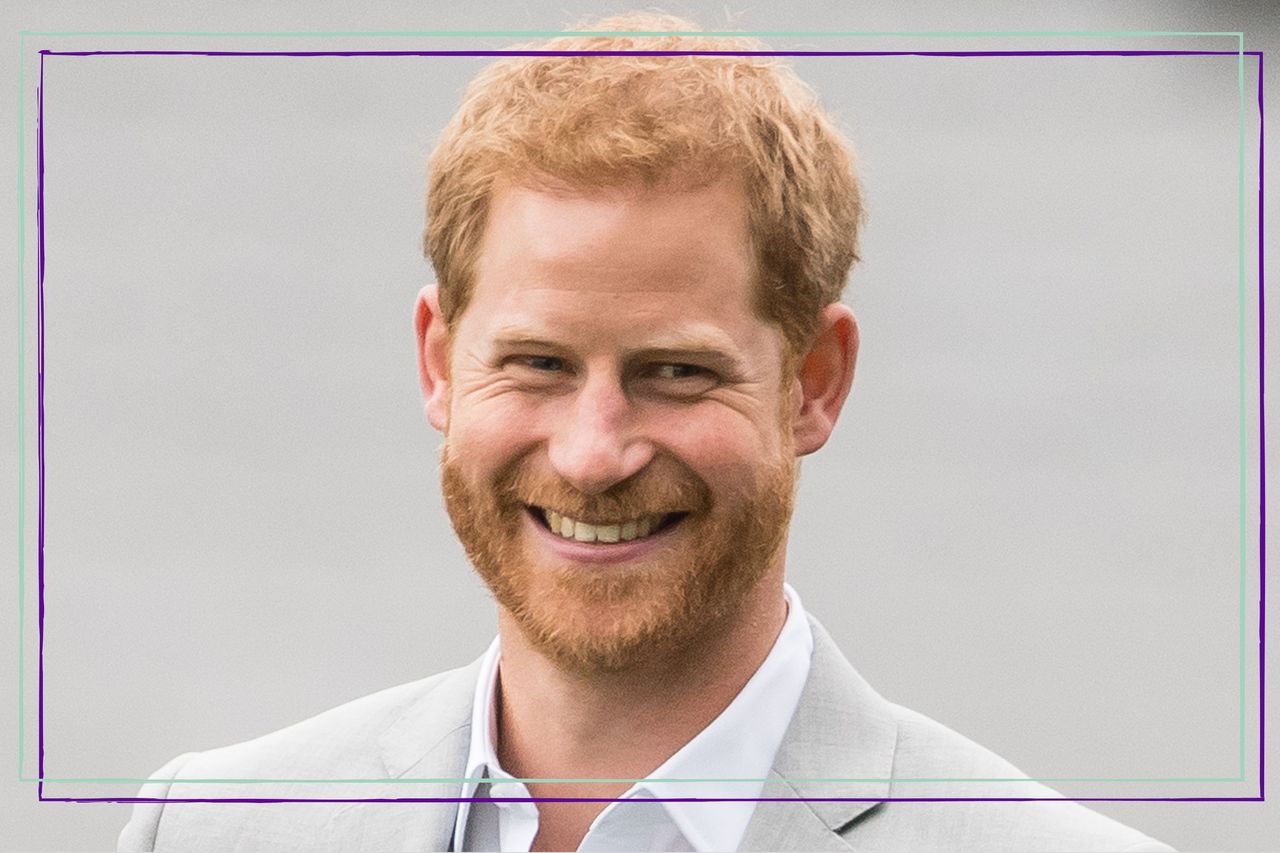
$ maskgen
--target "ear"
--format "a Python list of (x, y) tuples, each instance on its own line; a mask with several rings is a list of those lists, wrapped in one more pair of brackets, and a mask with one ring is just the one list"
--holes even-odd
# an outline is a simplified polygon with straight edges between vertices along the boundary
[(449, 409), (448, 360), (449, 332), (439, 308), (438, 287), (433, 284), (423, 288), (418, 295), (415, 312), (418, 368), (427, 419), (433, 427), (442, 432), (447, 430)]
[(812, 347), (799, 361), (795, 385), (799, 403), (793, 422), (796, 455), (806, 455), (814, 452), (826, 444), (852, 386), (859, 343), (859, 332), (856, 318), (851, 309), (842, 303), (833, 303), (822, 310), (816, 335)]

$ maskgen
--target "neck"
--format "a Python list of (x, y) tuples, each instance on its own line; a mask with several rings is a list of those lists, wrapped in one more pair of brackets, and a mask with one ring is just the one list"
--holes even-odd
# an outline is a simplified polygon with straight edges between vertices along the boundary
[[(646, 777), (724, 711), (767, 657), (787, 616), (780, 569), (764, 577), (727, 624), (709, 632), (675, 658), (647, 661), (625, 671), (596, 674), (568, 673), (529, 645), (512, 618), (503, 610), (498, 615), (502, 647), (498, 704), (498, 756), (507, 771), (524, 778), (630, 779)], [(534, 797), (618, 796), (631, 786), (627, 782), (529, 785)]]

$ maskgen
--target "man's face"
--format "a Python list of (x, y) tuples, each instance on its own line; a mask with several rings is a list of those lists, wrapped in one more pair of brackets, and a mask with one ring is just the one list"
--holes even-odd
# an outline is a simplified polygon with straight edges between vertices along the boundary
[(471, 301), (451, 333), (443, 476), (447, 509), (469, 558), (532, 645), (563, 666), (580, 671), (616, 671), (659, 657), (671, 657), (733, 618), (744, 598), (767, 576), (781, 579), (782, 552), (793, 500), (795, 455), (787, 411), (793, 383), (782, 375), (783, 336), (752, 310), (752, 261), (743, 192), (730, 181), (690, 191), (648, 188), (562, 193), (507, 186), (492, 199)]

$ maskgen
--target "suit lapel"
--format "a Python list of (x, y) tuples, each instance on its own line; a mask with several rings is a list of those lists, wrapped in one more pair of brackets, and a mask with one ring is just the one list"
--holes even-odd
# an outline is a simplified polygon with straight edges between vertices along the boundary
[[(472, 708), (480, 661), (442, 675), (438, 683), (410, 706), (388, 726), (379, 739), (381, 756), (388, 778), (458, 780), (464, 774), (469, 745)], [(447, 850), (451, 844), (457, 803), (376, 802), (351, 804), (335, 814), (325, 832), (326, 843), (331, 850)], [(461, 781), (421, 782), (392, 782), (369, 786), (363, 797), (385, 799), (455, 798), (461, 795)]]
[(774, 761), (773, 769), (761, 797), (802, 800), (806, 802), (760, 802), (755, 811), (740, 846), (740, 850), (812, 849), (817, 850), (851, 850), (840, 834), (888, 795), (897, 739), (897, 725), (885, 701), (858, 675), (820, 624), (809, 617), (815, 640), (810, 672), (798, 707)]
[(853, 849), (813, 807), (820, 804), (803, 801), (804, 797), (791, 782), (781, 776), (775, 770), (770, 772), (769, 779), (760, 794), (760, 798), (779, 798), (789, 801), (758, 802), (738, 849), (743, 851), (809, 850), (816, 851), (849, 851)]

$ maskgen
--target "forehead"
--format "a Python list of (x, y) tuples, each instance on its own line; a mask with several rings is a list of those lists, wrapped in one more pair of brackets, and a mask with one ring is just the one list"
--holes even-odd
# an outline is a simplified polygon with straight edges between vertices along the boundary
[(503, 326), (519, 323), (571, 326), (587, 322), (615, 334), (643, 329), (676, 337), (695, 331), (731, 336), (756, 319), (753, 310), (754, 261), (751, 250), (745, 197), (738, 181), (724, 180), (694, 188), (634, 186), (593, 190), (503, 185), (493, 194), (477, 265), (474, 289), (465, 314)]

